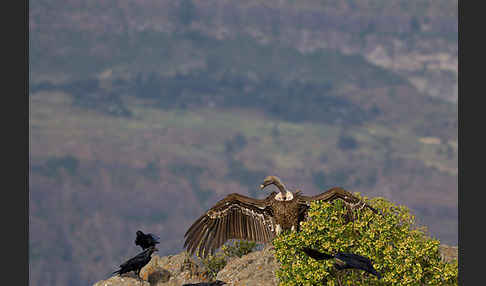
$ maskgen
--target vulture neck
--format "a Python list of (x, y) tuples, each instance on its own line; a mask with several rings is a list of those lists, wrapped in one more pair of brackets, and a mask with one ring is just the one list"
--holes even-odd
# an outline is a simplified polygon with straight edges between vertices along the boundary
[(277, 180), (277, 181), (274, 182), (274, 185), (278, 188), (280, 192), (275, 196), (275, 199), (278, 201), (288, 201), (292, 200), (294, 196), (293, 196), (292, 192), (288, 191), (283, 183)]

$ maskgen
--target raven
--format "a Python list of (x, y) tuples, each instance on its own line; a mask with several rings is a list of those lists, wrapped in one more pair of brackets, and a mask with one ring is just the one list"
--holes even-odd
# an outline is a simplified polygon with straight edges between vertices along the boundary
[(381, 275), (374, 269), (371, 261), (369, 258), (359, 255), (351, 253), (338, 252), (337, 254), (333, 255), (322, 253), (312, 248), (304, 247), (302, 250), (309, 256), (317, 260), (322, 260), (335, 258), (334, 266), (337, 270), (350, 269), (358, 269), (366, 271), (368, 273), (375, 275), (379, 279), (381, 279)]
[(145, 234), (141, 231), (139, 229), (136, 233), (136, 236), (135, 245), (139, 245), (144, 250), (150, 247), (160, 243), (158, 240), (160, 239), (159, 237), (151, 233)]
[(141, 269), (150, 262), (152, 253), (159, 250), (154, 246), (152, 246), (139, 253), (139, 254), (120, 265), (120, 269), (112, 273), (113, 274), (117, 274), (121, 275), (125, 273), (127, 273), (131, 271), (135, 271), (137, 275), (138, 276), (136, 277), (140, 279), (139, 274)]

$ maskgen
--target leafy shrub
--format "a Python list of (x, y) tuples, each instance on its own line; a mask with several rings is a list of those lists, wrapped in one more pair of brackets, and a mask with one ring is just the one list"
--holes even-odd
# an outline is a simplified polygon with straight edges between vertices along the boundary
[(256, 243), (251, 241), (239, 240), (235, 240), (232, 245), (224, 245), (222, 248), (224, 254), (228, 257), (238, 257), (240, 258), (245, 255), (248, 254), (254, 250), (256, 246)]
[(217, 276), (218, 272), (224, 268), (227, 264), (228, 258), (237, 257), (241, 258), (243, 256), (253, 251), (256, 246), (256, 242), (250, 242), (242, 240), (236, 240), (231, 244), (227, 244), (222, 246), (220, 251), (213, 255), (209, 255), (205, 258), (200, 258), (202, 263), (207, 270), (208, 278), (213, 279)]
[(342, 201), (338, 200), (331, 204), (322, 202), (313, 202), (309, 211), (309, 221), (303, 222), (300, 232), (285, 232), (274, 239), (275, 255), (281, 267), (277, 273), (281, 286), (308, 285), (337, 285), (336, 272), (333, 266), (333, 260), (317, 261), (305, 255), (300, 249), (305, 246), (311, 247), (323, 252), (332, 253), (339, 251), (356, 253), (370, 258), (373, 262), (374, 268), (383, 276), (381, 280), (360, 270), (345, 270), (340, 272), (340, 278), (342, 285), (457, 285), (458, 268), (457, 261), (450, 263), (442, 261), (439, 249), (439, 241), (428, 237), (424, 234), (425, 229), (414, 227), (414, 217), (410, 213), (409, 209), (403, 206), (397, 206), (382, 198), (376, 198), (369, 200), (357, 195), (382, 212), (383, 216), (374, 213), (366, 209), (356, 211), (356, 220), (346, 224), (345, 219), (346, 209)]
[(207, 272), (207, 274), (208, 278), (213, 279), (217, 276), (218, 272), (223, 269), (226, 265), (227, 263), (227, 259), (224, 254), (225, 253), (219, 252), (218, 252), (213, 255), (211, 255), (211, 254), (204, 258), (200, 258), (203, 265)]

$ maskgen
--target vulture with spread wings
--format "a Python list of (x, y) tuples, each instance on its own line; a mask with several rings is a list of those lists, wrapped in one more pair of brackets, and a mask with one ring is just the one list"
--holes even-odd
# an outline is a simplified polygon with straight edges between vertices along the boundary
[(273, 192), (264, 199), (255, 199), (235, 193), (231, 194), (219, 201), (211, 208), (194, 222), (185, 235), (186, 240), (184, 246), (191, 255), (198, 251), (199, 257), (205, 257), (210, 253), (212, 254), (227, 241), (231, 239), (239, 239), (263, 243), (269, 242), (284, 230), (299, 230), (300, 222), (307, 218), (307, 212), (311, 201), (320, 200), (330, 202), (336, 199), (342, 199), (350, 211), (353, 209), (367, 207), (376, 213), (376, 210), (344, 189), (336, 187), (316, 196), (303, 196), (299, 190), (293, 192), (289, 191), (277, 176), (268, 176), (260, 186), (261, 190), (272, 184), (278, 188), (279, 192)]

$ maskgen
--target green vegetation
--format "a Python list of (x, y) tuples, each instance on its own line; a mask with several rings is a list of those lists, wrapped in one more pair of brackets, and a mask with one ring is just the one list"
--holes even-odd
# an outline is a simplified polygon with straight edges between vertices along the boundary
[(242, 256), (246, 255), (255, 250), (257, 244), (254, 242), (242, 240), (236, 240), (231, 244), (232, 243), (222, 246), (222, 250), (225, 255), (230, 258), (235, 257), (241, 258)]
[(202, 263), (206, 269), (210, 279), (214, 279), (217, 275), (220, 270), (221, 270), (226, 266), (228, 259), (236, 257), (240, 258), (245, 255), (249, 254), (250, 252), (254, 251), (257, 245), (255, 242), (250, 242), (242, 240), (233, 240), (233, 242), (228, 243), (222, 246), (220, 251), (217, 252), (213, 255), (209, 255), (204, 258), (200, 258)]
[(200, 258), (201, 261), (203, 265), (207, 272), (207, 275), (210, 280), (215, 279), (219, 271), (223, 269), (226, 265), (227, 264), (227, 260), (223, 252), (218, 252), (213, 255), (208, 255), (208, 256), (204, 258)]
[(439, 250), (439, 241), (426, 236), (423, 228), (415, 227), (414, 217), (406, 206), (398, 206), (382, 198), (368, 199), (364, 197), (366, 201), (383, 213), (383, 217), (365, 209), (357, 211), (357, 219), (349, 224), (345, 222), (346, 209), (341, 201), (336, 201), (332, 204), (320, 202), (313, 202), (309, 212), (310, 220), (303, 223), (301, 232), (287, 232), (275, 239), (276, 258), (281, 264), (281, 268), (277, 274), (281, 282), (280, 286), (309, 285), (322, 285), (322, 281), (327, 281), (327, 285), (336, 285), (336, 274), (332, 260), (317, 261), (307, 256), (299, 249), (305, 246), (311, 247), (327, 253), (340, 251), (356, 253), (368, 257), (373, 261), (374, 268), (384, 276), (379, 280), (374, 276), (366, 276), (363, 271), (353, 270), (342, 271), (340, 278), (344, 285), (457, 285), (458, 265), (456, 260), (450, 263), (442, 262)]

